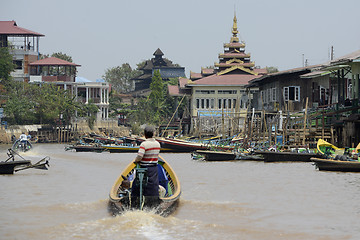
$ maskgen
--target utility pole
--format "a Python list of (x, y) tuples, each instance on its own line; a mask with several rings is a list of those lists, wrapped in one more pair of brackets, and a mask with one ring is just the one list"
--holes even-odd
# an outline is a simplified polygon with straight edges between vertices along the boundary
[(334, 49), (332, 45), (331, 47), (330, 58), (331, 62), (334, 58)]

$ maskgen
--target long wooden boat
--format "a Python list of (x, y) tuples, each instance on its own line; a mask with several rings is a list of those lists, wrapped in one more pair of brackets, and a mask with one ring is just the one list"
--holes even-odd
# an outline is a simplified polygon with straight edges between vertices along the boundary
[(266, 162), (285, 162), (287, 161), (292, 162), (310, 162), (312, 157), (318, 157), (318, 154), (314, 153), (308, 153), (288, 152), (284, 152), (264, 151), (259, 151), (258, 150), (254, 151), (255, 154), (259, 154), (263, 156), (263, 160)]
[[(181, 192), (181, 188), (179, 180), (171, 166), (160, 156), (158, 169), (159, 171), (159, 183), (162, 187), (159, 186), (159, 188), (165, 189), (162, 196), (154, 197), (149, 197), (145, 196), (145, 200), (144, 207), (146, 210), (146, 206), (152, 206), (157, 214), (164, 216), (171, 214), (176, 208), (178, 204), (180, 198)], [(138, 202), (131, 198), (131, 187), (126, 189), (122, 186), (129, 184), (132, 185), (132, 181), (134, 181), (134, 174), (136, 166), (132, 161), (120, 175), (112, 187), (110, 191), (108, 208), (111, 214), (115, 215), (127, 210), (132, 209), (139, 209), (143, 208), (138, 204)], [(154, 206), (154, 202), (157, 204)], [(124, 183), (127, 181), (127, 184)]]
[(31, 164), (31, 161), (27, 160), (17, 160), (15, 161), (1, 161), (0, 164), (0, 174), (13, 174), (15, 170), (15, 168), (20, 167), (22, 167), (27, 166)]
[(213, 148), (215, 148), (219, 150), (233, 150), (235, 146), (219, 146), (207, 144), (192, 142), (176, 139), (160, 138), (156, 138), (157, 141), (161, 143), (161, 148), (168, 149), (170, 149), (166, 151), (171, 152), (193, 152), (197, 150), (209, 150)]
[[(1, 161), (0, 164), (0, 174), (13, 174), (18, 171), (32, 168), (41, 169), (47, 170), (47, 166), (49, 166), (48, 162), (50, 158), (46, 157), (34, 164), (32, 164), (30, 160), (26, 160), (13, 150), (12, 149), (8, 149), (8, 157), (5, 161)], [(15, 160), (15, 155), (20, 156), (21, 160)]]
[(333, 171), (352, 172), (360, 172), (360, 162), (358, 161), (346, 161), (329, 159), (313, 158), (311, 158), (311, 161), (313, 161), (319, 170), (326, 171)]
[(135, 146), (119, 145), (104, 145), (103, 148), (111, 153), (123, 153), (138, 152), (139, 148), (139, 146)]
[(81, 144), (72, 146), (72, 149), (75, 149), (76, 152), (102, 152), (106, 149), (103, 146), (99, 145), (79, 145)]
[(197, 150), (196, 153), (204, 156), (204, 159), (207, 161), (228, 161), (235, 160), (237, 155), (233, 152), (218, 151), (202, 150)]
[(25, 152), (30, 150), (33, 147), (29, 140), (25, 140), (17, 139), (12, 146), (12, 150), (17, 151)]

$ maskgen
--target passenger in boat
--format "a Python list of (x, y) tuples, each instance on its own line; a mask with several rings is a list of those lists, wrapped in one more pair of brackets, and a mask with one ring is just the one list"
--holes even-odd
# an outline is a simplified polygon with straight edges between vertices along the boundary
[(27, 136), (23, 131), (19, 138), (21, 142), (22, 141), (26, 141), (27, 140)]
[[(146, 139), (145, 141), (141, 143), (140, 147), (134, 162), (139, 164), (141, 168), (147, 168), (147, 178), (148, 180), (146, 186), (144, 187), (143, 194), (145, 196), (159, 196), (159, 186), (158, 169), (157, 164), (158, 166), (158, 159), (160, 151), (160, 143), (153, 138), (155, 130), (152, 126), (146, 126), (144, 130), (144, 134)], [(133, 184), (132, 192), (132, 196), (139, 196), (139, 192), (140, 192), (138, 184)]]
[(25, 149), (28, 147), (28, 138), (27, 136), (23, 131), (19, 138), (20, 141), (23, 145)]

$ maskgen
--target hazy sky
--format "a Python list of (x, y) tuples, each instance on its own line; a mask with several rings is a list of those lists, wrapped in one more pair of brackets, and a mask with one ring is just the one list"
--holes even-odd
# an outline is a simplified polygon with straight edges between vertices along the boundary
[(251, 60), (261, 67), (276, 66), (280, 71), (303, 66), (303, 54), (309, 65), (322, 63), (328, 61), (331, 46), (334, 46), (334, 57), (339, 57), (360, 49), (360, 0), (297, 0), (260, 0), (256, 1), (242, 0), (182, 0), (178, 1), (166, 0), (113, 0), (90, 1), (76, 0), (19, 0), (15, 1), (0, 1), (0, 21), (16, 20), (18, 26), (46, 35), (40, 39), (40, 53), (51, 54), (55, 52), (62, 52), (72, 56), (74, 62), (81, 65), (78, 69), (78, 75), (93, 81), (103, 76), (106, 69), (128, 63), (135, 69), (137, 63), (152, 58), (156, 49), (160, 48), (168, 59), (183, 66), (188, 77), (190, 72), (200, 72), (201, 68), (212, 65), (218, 61), (218, 54), (223, 52), (223, 44), (230, 41), (234, 9), (237, 16), (240, 39), (246, 42), (246, 52), (251, 53)]

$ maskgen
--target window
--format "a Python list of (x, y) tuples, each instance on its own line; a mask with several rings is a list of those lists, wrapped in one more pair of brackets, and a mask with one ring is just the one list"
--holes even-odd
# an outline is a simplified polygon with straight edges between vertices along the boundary
[(233, 107), (235, 110), (236, 106), (236, 99), (233, 99)]
[(228, 108), (231, 108), (232, 104), (231, 106), (231, 99), (228, 99)]
[(272, 102), (276, 102), (276, 88), (272, 88), (271, 91), (272, 95), (271, 93), (271, 100)]
[(204, 109), (205, 107), (205, 99), (201, 99), (201, 108)]
[(215, 94), (215, 90), (196, 90), (195, 93), (202, 94)]
[(213, 98), (211, 99), (210, 100), (210, 105), (211, 109), (214, 109), (215, 105), (215, 99)]
[(237, 94), (237, 90), (218, 90), (218, 94)]
[(223, 99), (223, 108), (227, 108), (227, 101), (226, 100), (228, 99)]
[(298, 86), (292, 86), (290, 87), (284, 87), (283, 92), (285, 101), (289, 101), (290, 100), (295, 101), (299, 101), (300, 99), (300, 87)]
[(15, 65), (15, 69), (22, 69), (22, 65), (23, 61), (21, 60), (14, 60), (13, 63)]
[(221, 109), (222, 107), (222, 99), (218, 99), (218, 109)]
[(196, 99), (196, 108), (199, 109), (200, 107), (200, 99)]
[(206, 99), (206, 109), (209, 109), (210, 107), (210, 99)]

